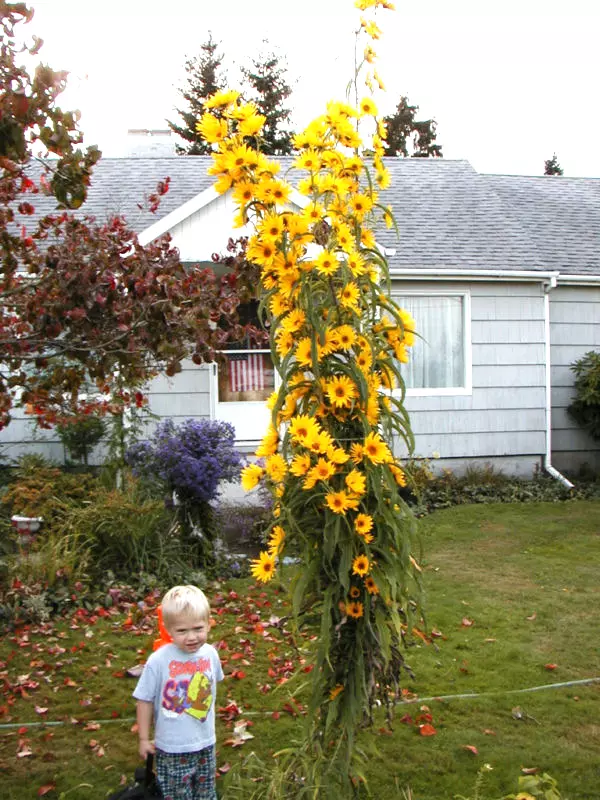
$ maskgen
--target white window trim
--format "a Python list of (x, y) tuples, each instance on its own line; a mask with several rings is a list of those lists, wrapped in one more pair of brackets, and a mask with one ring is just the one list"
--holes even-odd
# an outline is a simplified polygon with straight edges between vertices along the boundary
[[(412, 290), (400, 291), (394, 287), (391, 294), (394, 300), (401, 305), (402, 298), (409, 297), (430, 297), (434, 296), (445, 297), (462, 297), (464, 358), (465, 362), (464, 381), (464, 386), (452, 387), (420, 388), (406, 388), (406, 397), (445, 396), (467, 396), (472, 395), (473, 388), (472, 381), (472, 348), (471, 325), (471, 295), (469, 290), (451, 291), (437, 291), (433, 292), (420, 290)], [(400, 390), (395, 390), (393, 395), (400, 396)], [(418, 332), (418, 319), (417, 321), (417, 334)]]

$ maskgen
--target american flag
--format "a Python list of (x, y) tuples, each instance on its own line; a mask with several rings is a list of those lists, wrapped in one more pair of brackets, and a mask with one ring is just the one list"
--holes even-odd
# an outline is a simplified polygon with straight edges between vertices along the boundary
[(264, 355), (260, 353), (239, 353), (237, 354), (229, 354), (228, 358), (229, 392), (263, 391), (265, 387)]

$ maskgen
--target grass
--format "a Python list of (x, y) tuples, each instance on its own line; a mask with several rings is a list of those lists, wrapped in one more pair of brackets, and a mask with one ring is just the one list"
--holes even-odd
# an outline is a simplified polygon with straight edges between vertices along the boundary
[[(600, 676), (597, 631), (600, 502), (575, 502), (550, 504), (463, 506), (440, 511), (422, 520), (423, 560), (429, 630), (436, 632), (430, 644), (416, 639), (406, 654), (417, 679), (406, 684), (408, 702), (398, 708), (392, 732), (382, 717), (364, 738), (376, 743), (380, 755), (368, 766), (369, 786), (375, 796), (382, 793), (399, 797), (410, 787), (413, 800), (449, 800), (458, 794), (472, 795), (478, 769), (487, 762), (494, 768), (486, 775), (482, 798), (496, 798), (517, 790), (517, 779), (523, 767), (552, 773), (566, 799), (600, 798), (600, 683), (520, 693), (515, 690)], [(39, 796), (97, 800), (114, 791), (136, 766), (136, 735), (131, 730), (133, 679), (124, 677), (124, 670), (142, 659), (152, 640), (154, 619), (136, 606), (103, 618), (77, 618), (8, 635), (0, 644), (0, 675), (5, 685), (0, 710), (0, 726), (0, 777), (4, 800), (27, 800)], [(222, 710), (218, 724), (218, 764), (224, 772), (254, 752), (268, 764), (272, 753), (286, 746), (301, 732), (304, 696), (302, 686), (309, 678), (308, 639), (294, 639), (284, 623), (289, 610), (285, 593), (273, 587), (265, 591), (244, 580), (209, 587), (216, 624), (211, 639), (227, 643), (221, 652), (227, 676), (217, 700), (220, 709), (235, 701), (255, 738), (233, 748), (233, 723)], [(419, 725), (428, 720), (437, 733), (420, 736)]]

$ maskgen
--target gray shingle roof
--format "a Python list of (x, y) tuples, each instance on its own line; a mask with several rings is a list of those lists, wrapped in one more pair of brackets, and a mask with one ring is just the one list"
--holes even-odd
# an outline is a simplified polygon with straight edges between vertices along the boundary
[[(376, 236), (380, 243), (397, 251), (389, 260), (392, 267), (433, 269), (554, 270), (569, 274), (600, 275), (600, 180), (562, 177), (538, 177), (483, 175), (476, 172), (468, 162), (437, 159), (391, 159), (385, 161), (392, 174), (392, 187), (382, 193), (382, 202), (392, 204), (400, 229), (399, 241), (393, 230), (381, 229)], [(210, 186), (213, 182), (206, 172), (210, 157), (174, 157), (160, 158), (103, 158), (95, 168), (88, 199), (82, 210), (102, 220), (114, 213), (122, 214), (138, 233)], [(140, 209), (138, 203), (155, 189), (157, 181), (171, 177), (170, 191), (163, 197), (158, 213), (154, 215)], [(35, 197), (36, 216), (52, 211), (47, 198)], [(291, 162), (291, 158), (284, 158), (282, 174)]]

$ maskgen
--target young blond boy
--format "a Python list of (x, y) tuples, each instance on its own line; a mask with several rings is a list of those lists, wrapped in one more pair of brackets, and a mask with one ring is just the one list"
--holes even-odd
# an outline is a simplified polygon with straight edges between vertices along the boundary
[[(206, 596), (195, 586), (175, 586), (167, 592), (162, 601), (162, 621), (172, 640), (151, 654), (133, 694), (137, 701), (137, 718), (139, 737), (139, 753), (144, 760), (149, 753), (156, 753), (156, 770), (158, 782), (165, 800), (216, 800), (215, 715), (216, 683), (224, 678), (217, 650), (207, 642), (209, 628), (210, 608)], [(154, 743), (149, 737), (154, 720)]]

